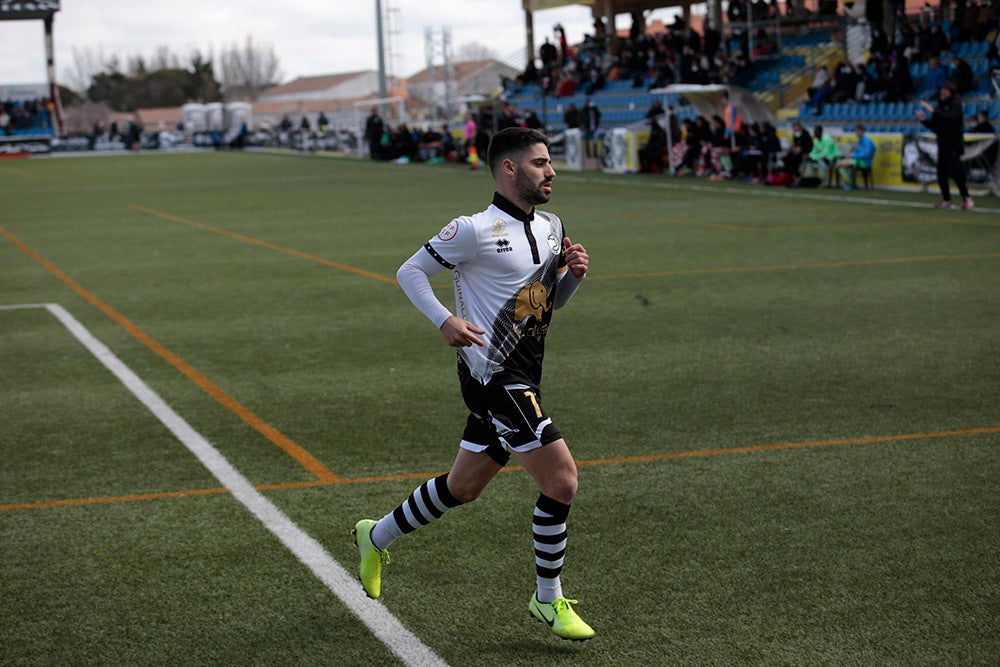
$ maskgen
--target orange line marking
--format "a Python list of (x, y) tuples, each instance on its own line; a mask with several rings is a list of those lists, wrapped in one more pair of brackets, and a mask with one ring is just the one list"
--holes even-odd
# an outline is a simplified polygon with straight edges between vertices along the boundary
[(202, 390), (284, 451), (319, 480), (331, 482), (341, 479), (303, 448), (244, 406), (198, 371), (178, 357), (121, 314), (35, 252), (20, 240), (0, 226), (0, 233), (35, 261), (129, 332), (172, 366), (197, 384)]
[(578, 466), (644, 462), (684, 458), (714, 456), (726, 454), (748, 453), (784, 449), (854, 444), (869, 444), (918, 439), (929, 439), (988, 433), (1000, 433), (1000, 426), (934, 432), (862, 437), (786, 443), (779, 443), (722, 449), (703, 450), (628, 457), (620, 457), (576, 462)]
[[(869, 444), (920, 439), (930, 439), (1000, 432), (1000, 426), (932, 432), (888, 435), (772, 444), (647, 455), (577, 461), (577, 467), (658, 461), (686, 458), (717, 456), (730, 454), (747, 453), (786, 449), (853, 444)], [(101, 498), (77, 499), (17, 504), (0, 505), (0, 511), (10, 510), (83, 505), (102, 503), (123, 502), (227, 493), (227, 488), (142, 494)], [(353, 484), (416, 479), (427, 479), (438, 476), (446, 471), (436, 471), (360, 477), (273, 484), (255, 486), (259, 490), (278, 490), (338, 484)], [(500, 472), (522, 471), (523, 467), (516, 465), (504, 467)]]
[(78, 499), (72, 499), (27, 503), (0, 505), (0, 511), (88, 505), (95, 504), (125, 502), (204, 495), (228, 493), (229, 489), (223, 488), (208, 489), (128, 495), (113, 497), (105, 497)]
[(995, 259), (1000, 258), (1000, 253), (979, 253), (975, 254), (940, 255), (936, 256), (843, 261), (811, 264), (797, 264), (720, 268), (691, 269), (607, 275), (594, 275), (589, 278), (599, 280), (651, 277), (661, 277), (695, 275), (776, 271), (787, 270), (807, 270), (891, 264), (938, 261), (977, 259)]
[(39, 176), (29, 173), (13, 168), (5, 166), (0, 166), (0, 170), (20, 177), (25, 178), (32, 180), (40, 180)]
[(395, 279), (354, 267), (329, 260), (292, 249), (256, 239), (219, 228), (214, 227), (135, 204), (131, 204), (130, 208), (134, 210), (165, 219), (177, 222), (217, 234), (290, 255), (316, 263), (331, 267), (394, 285), (398, 284)]

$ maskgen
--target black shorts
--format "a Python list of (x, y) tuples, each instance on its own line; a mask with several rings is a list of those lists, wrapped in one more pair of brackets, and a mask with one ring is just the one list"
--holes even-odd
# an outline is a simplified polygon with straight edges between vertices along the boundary
[(458, 371), (463, 399), (470, 411), (460, 446), (464, 449), (475, 452), (485, 452), (499, 464), (504, 466), (509, 460), (511, 451), (527, 452), (563, 438), (541, 405), (541, 395), (537, 385), (518, 379), (497, 377), (485, 386), (471, 376), (465, 363), (460, 359)]

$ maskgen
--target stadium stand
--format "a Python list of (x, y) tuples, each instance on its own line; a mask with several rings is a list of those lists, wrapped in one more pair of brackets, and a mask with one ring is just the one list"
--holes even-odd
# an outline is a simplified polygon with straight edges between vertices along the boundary
[(0, 118), (1, 134), (8, 136), (23, 136), (48, 135), (53, 133), (51, 100), (46, 99), (5, 99), (0, 105), (0, 114), (5, 118)]

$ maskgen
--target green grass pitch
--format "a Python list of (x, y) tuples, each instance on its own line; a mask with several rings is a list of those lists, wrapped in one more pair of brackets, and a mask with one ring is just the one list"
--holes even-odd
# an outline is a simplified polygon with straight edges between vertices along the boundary
[[(563, 643), (527, 617), (534, 582), (529, 516), (538, 491), (521, 470), (500, 474), (481, 499), (397, 543), (383, 581), (383, 603), (415, 636), (451, 665), (993, 664), (1000, 649), (1000, 222), (992, 198), (972, 212), (930, 210), (933, 194), (807, 191), (657, 177), (559, 173), (549, 207), (591, 254), (591, 274), (573, 301), (553, 316), (545, 372), (545, 403), (580, 464), (580, 492), (572, 510), (564, 587), (599, 636), (583, 645)], [(493, 192), (489, 176), (452, 165), (400, 165), (277, 154), (203, 153), (3, 161), (0, 172), (0, 664), (24, 664), (394, 664), (396, 658), (45, 309), (7, 307), (58, 302), (346, 569), (357, 567), (348, 532), (357, 519), (384, 515), (425, 479), (450, 467), (464, 417), (451, 351), (392, 281), (398, 265), (455, 215), (482, 210)], [(439, 296), (452, 305), (447, 276), (438, 276)]]

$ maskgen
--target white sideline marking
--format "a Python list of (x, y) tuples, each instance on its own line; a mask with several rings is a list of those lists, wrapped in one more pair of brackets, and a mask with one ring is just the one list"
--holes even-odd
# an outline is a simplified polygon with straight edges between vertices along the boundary
[(425, 645), (382, 605), (367, 598), (359, 582), (333, 559), (319, 543), (288, 518), (284, 513), (265, 497), (202, 436), (166, 404), (160, 396), (147, 385), (63, 307), (56, 303), (0, 306), (0, 311), (27, 308), (44, 308), (54, 316), (159, 419), (238, 501), (242, 504), (305, 565), (326, 585), (328, 589), (382, 641), (404, 664), (416, 666), (447, 665), (444, 661)]

